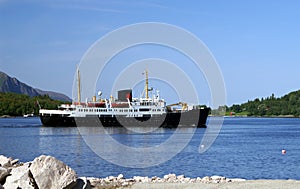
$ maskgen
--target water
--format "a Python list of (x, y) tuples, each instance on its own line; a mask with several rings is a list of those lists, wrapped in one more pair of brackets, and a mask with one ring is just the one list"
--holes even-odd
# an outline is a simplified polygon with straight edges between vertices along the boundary
[[(216, 141), (208, 151), (202, 154), (197, 153), (205, 129), (197, 129), (192, 139), (183, 151), (170, 160), (159, 165), (148, 168), (128, 168), (112, 164), (99, 157), (87, 146), (76, 128), (61, 128), (42, 127), (39, 118), (6, 118), (0, 120), (0, 154), (20, 159), (23, 162), (31, 161), (36, 157), (42, 154), (51, 155), (63, 161), (71, 167), (81, 176), (85, 176), (104, 177), (112, 175), (116, 176), (121, 173), (126, 177), (139, 176), (162, 176), (170, 173), (183, 174), (189, 177), (201, 177), (215, 175), (220, 175), (232, 178), (259, 179), (296, 179), (300, 180), (300, 119), (296, 118), (225, 118), (224, 124), (220, 133)], [(109, 130), (112, 137), (122, 143), (133, 146), (152, 146), (156, 145), (170, 137), (173, 133), (175, 129), (159, 129), (153, 133), (143, 134), (127, 132), (125, 129), (115, 128)], [(287, 153), (284, 155), (280, 154), (282, 149), (286, 149)], [(122, 149), (117, 157), (122, 155)], [(186, 132), (190, 132), (187, 128)]]

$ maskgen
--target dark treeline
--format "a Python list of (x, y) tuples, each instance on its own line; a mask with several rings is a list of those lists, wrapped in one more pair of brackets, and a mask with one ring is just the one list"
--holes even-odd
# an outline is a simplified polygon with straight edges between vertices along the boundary
[(256, 98), (255, 100), (249, 101), (240, 105), (235, 104), (228, 108), (226, 112), (233, 112), (236, 114), (252, 116), (288, 116), (286, 115), (298, 117), (300, 116), (300, 90), (297, 91), (293, 92), (292, 92), (282, 97), (278, 98), (276, 98), (273, 93), (270, 97), (260, 99)]
[(39, 108), (39, 104), (42, 108), (49, 109), (57, 109), (57, 106), (61, 104), (66, 102), (59, 101), (51, 99), (50, 97), (46, 95), (42, 96), (30, 97), (26, 95), (13, 93), (4, 93), (0, 92), (0, 116), (4, 115), (15, 116), (21, 116), (25, 114), (29, 114), (33, 113), (36, 115), (38, 115)]
[[(231, 112), (236, 115), (259, 116), (291, 116), (300, 117), (300, 90), (297, 91), (292, 92), (282, 97), (276, 98), (273, 93), (270, 97), (252, 100), (250, 100), (247, 102), (239, 105), (235, 104), (230, 107), (226, 107), (228, 114)], [(45, 109), (56, 109), (61, 104), (70, 102), (57, 101), (52, 99), (46, 95), (42, 96), (30, 97), (26, 95), (19, 94), (13, 93), (0, 93), (0, 116), (4, 115), (15, 116), (21, 116), (25, 114), (29, 114), (33, 113), (38, 116), (39, 106)]]

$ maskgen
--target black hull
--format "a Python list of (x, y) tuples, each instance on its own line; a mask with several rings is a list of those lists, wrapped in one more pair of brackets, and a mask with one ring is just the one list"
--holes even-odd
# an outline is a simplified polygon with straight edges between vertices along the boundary
[(87, 115), (87, 117), (71, 117), (56, 115), (40, 115), (41, 122), (44, 126), (59, 127), (87, 126), (99, 126), (100, 122), (104, 127), (128, 127), (132, 126), (137, 127), (157, 127), (157, 126), (169, 128), (184, 127), (198, 127), (205, 128), (207, 119), (210, 109), (211, 108), (203, 108), (205, 109), (192, 110), (185, 112), (181, 113), (177, 112), (169, 112), (161, 116), (150, 116), (144, 115), (144, 117), (129, 117), (131, 118), (120, 116), (102, 116), (98, 117), (98, 116)]

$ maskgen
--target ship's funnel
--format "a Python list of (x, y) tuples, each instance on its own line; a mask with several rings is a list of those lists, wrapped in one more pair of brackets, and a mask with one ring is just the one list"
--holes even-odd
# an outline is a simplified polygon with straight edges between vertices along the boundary
[(118, 91), (118, 101), (122, 101), (127, 102), (127, 99), (131, 100), (129, 101), (132, 102), (132, 89), (125, 89), (127, 90), (122, 90)]

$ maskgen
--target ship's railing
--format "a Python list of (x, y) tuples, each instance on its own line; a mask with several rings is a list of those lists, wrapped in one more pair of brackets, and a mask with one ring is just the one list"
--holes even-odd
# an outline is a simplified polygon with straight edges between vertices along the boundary
[(65, 115), (63, 114), (69, 115), (73, 113), (75, 111), (69, 110), (52, 110), (44, 109), (40, 109), (39, 112), (40, 115)]
[(76, 114), (86, 114), (105, 115), (125, 115), (134, 113), (135, 114), (162, 114), (166, 112), (165, 108), (159, 107), (154, 107), (156, 106), (151, 107), (147, 106), (141, 106), (138, 108), (133, 108), (135, 107), (127, 108), (97, 108), (85, 107), (77, 108), (76, 110)]

